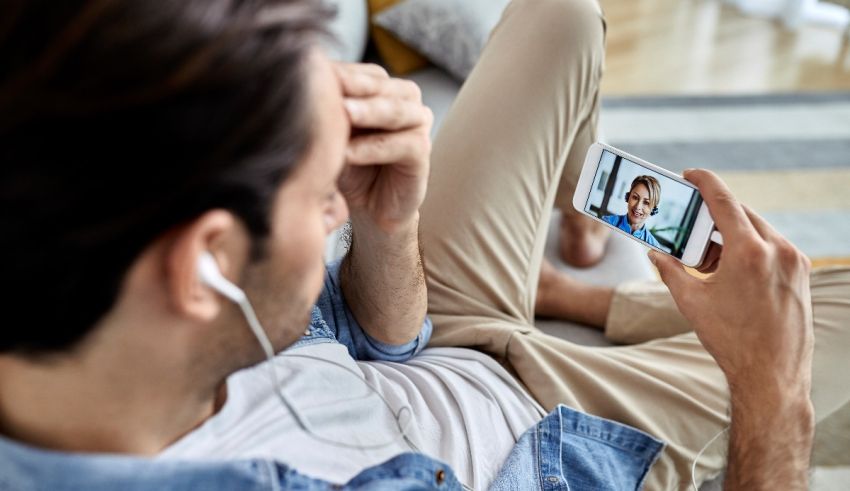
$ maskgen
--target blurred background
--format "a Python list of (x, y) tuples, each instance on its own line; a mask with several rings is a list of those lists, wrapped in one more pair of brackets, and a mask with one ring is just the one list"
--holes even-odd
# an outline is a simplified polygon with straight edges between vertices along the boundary
[[(850, 0), (599, 0), (607, 21), (606, 71), (602, 81), (603, 107), (600, 124), (600, 139), (677, 173), (688, 167), (707, 167), (720, 173), (740, 199), (759, 212), (814, 260), (815, 265), (850, 264), (850, 23)], [(339, 60), (379, 62), (395, 75), (412, 79), (422, 87), (424, 102), (435, 111), (435, 132), (509, 0), (327, 0), (338, 5), (339, 15), (333, 29), (340, 41), (332, 48)]]
[(848, 9), (838, 4), (850, 5), (848, 0), (817, 1), (813, 0), (600, 0), (611, 28), (608, 32), (606, 74), (602, 86), (605, 95), (687, 95), (750, 94), (850, 90), (850, 35), (847, 31)]
[(677, 172), (693, 166), (712, 168), (721, 174), (739, 198), (760, 212), (818, 264), (850, 264), (850, 89), (850, 0), (738, 0), (718, 1), (664, 0), (601, 0), (609, 25), (605, 76), (601, 85), (606, 104), (602, 114), (603, 135), (614, 145)]

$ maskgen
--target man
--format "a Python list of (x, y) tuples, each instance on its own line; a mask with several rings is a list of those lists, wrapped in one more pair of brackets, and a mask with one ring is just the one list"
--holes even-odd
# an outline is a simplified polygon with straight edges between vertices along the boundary
[[(601, 62), (602, 22), (593, 3), (531, 0), (511, 4), (431, 151), (427, 136), (431, 120), (414, 87), (370, 66), (333, 66), (313, 46), (322, 15), (310, 2), (282, 2), (275, 11), (262, 11), (262, 2), (79, 2), (6, 4), (0, 101), (4, 205), (15, 212), (4, 217), (6, 280), (15, 285), (0, 354), (0, 486), (10, 489), (324, 489), (331, 480), (355, 488), (498, 487), (596, 489), (679, 485), (687, 457), (727, 424), (725, 375), (732, 392), (728, 487), (804, 488), (813, 421), (848, 399), (844, 392), (811, 399), (812, 318), (807, 261), (758, 217), (744, 210), (715, 176), (699, 170), (686, 175), (702, 190), (728, 245), (710, 282), (693, 279), (664, 256), (655, 258), (680, 307), (718, 364), (687, 334), (664, 343), (602, 353), (541, 336), (531, 326), (546, 213), (555, 197), (561, 168), (593, 136)], [(199, 261), (208, 251), (222, 275), (245, 292), (275, 350), (291, 349), (254, 368), (264, 357), (240, 309), (201, 278)], [(347, 258), (323, 274), (322, 238), (345, 219), (350, 207), (354, 243)], [(489, 356), (458, 348), (422, 351), (431, 330), (419, 245), (426, 251), (427, 301), (436, 344), (464, 344), (493, 353), (521, 379), (535, 399)], [(693, 401), (659, 416), (613, 403), (619, 397), (631, 403), (638, 391), (647, 399)], [(601, 292), (584, 313), (597, 319), (622, 308), (624, 292)], [(665, 452), (646, 475), (662, 443), (633, 428), (568, 409), (561, 403), (630, 424), (668, 442)], [(386, 445), (396, 422), (412, 446), (453, 466), (414, 453), (398, 438)], [(700, 479), (723, 464), (716, 450), (698, 465)], [(392, 407), (388, 420), (383, 403), (354, 390), (364, 380)], [(290, 417), (277, 402), (279, 389), (299, 415)], [(282, 388), (268, 388), (267, 368), (281, 375)], [(536, 97), (505, 97), (523, 86)], [(435, 164), (424, 205), (430, 153)], [(662, 358), (667, 374), (650, 363)], [(665, 438), (691, 433), (691, 441)], [(605, 393), (601, 379), (619, 391)], [(565, 47), (555, 55), (540, 48)], [(530, 34), (517, 46), (517, 32)]]

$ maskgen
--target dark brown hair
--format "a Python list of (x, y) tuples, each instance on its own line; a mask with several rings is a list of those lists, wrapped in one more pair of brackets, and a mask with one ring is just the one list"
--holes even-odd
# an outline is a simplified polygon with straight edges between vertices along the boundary
[(4, 321), (0, 337), (0, 352), (34, 354), (67, 350), (82, 339), (115, 302), (127, 269), (142, 250), (163, 233), (215, 207), (234, 211), (257, 240), (267, 236), (272, 197), (310, 145), (312, 120), (305, 60), (330, 13), (319, 2), (308, 0), (11, 0), (0, 3), (0, 214), (2, 277), (9, 295), (4, 296)]

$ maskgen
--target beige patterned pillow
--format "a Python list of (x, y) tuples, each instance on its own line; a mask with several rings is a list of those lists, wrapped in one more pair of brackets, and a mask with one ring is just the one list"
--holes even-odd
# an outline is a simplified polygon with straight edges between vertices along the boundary
[(374, 17), (374, 22), (390, 32), (460, 80), (465, 79), (478, 59), (491, 31), (499, 21), (502, 12), (510, 0), (406, 0), (381, 12)]

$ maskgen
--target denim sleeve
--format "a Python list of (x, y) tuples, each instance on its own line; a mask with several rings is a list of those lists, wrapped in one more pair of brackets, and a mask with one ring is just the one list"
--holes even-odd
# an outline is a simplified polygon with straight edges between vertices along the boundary
[[(381, 342), (371, 337), (357, 322), (347, 304), (342, 293), (339, 280), (340, 267), (342, 260), (338, 260), (328, 265), (323, 289), (318, 301), (317, 305), (326, 323), (336, 337), (337, 341), (346, 346), (353, 358), (360, 360), (377, 360), (401, 362), (408, 360), (421, 351), (428, 344), (432, 331), (431, 319), (426, 316), (418, 336), (413, 340), (403, 345), (392, 345)], [(388, 303), (394, 300), (387, 298)]]

